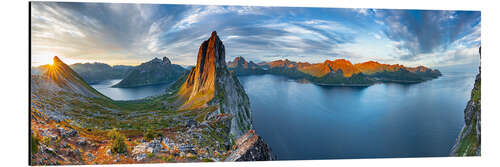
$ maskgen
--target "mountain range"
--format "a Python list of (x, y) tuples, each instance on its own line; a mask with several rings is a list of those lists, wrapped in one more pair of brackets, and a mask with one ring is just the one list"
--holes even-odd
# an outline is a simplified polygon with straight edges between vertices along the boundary
[(70, 67), (76, 72), (88, 83), (92, 84), (112, 79), (120, 79), (124, 78), (129, 71), (135, 67), (133, 66), (119, 65), (111, 66), (107, 64), (95, 62), (96, 63), (79, 63), (71, 64)]
[(353, 64), (349, 61), (344, 59), (331, 60), (327, 60), (322, 63), (295, 62), (287, 59), (268, 62), (264, 62), (257, 64), (252, 62), (248, 62), (242, 57), (238, 57), (228, 63), (230, 70), (239, 76), (245, 75), (272, 74), (286, 76), (295, 79), (304, 79), (317, 84), (324, 85), (364, 86), (372, 84), (376, 82), (416, 83), (436, 78), (442, 75), (439, 70), (434, 70), (423, 66), (413, 67), (407, 67), (398, 64), (392, 65), (379, 63), (374, 61), (370, 61), (357, 64)]

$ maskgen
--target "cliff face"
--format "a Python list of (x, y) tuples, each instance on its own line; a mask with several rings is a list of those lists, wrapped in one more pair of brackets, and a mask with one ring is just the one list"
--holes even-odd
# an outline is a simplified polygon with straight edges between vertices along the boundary
[(212, 33), (210, 38), (202, 43), (199, 49), (196, 66), (190, 72), (186, 80), (179, 90), (178, 94), (184, 102), (180, 109), (192, 109), (213, 106), (217, 106), (216, 110), (207, 115), (207, 118), (212, 118), (222, 114), (229, 114), (232, 118), (227, 126), (230, 127), (230, 134), (237, 138), (252, 128), (249, 99), (235, 75), (229, 72), (226, 65), (225, 58), (225, 47), (215, 31)]
[(458, 136), (456, 144), (452, 147), (451, 154), (453, 156), (481, 156), (481, 68), (479, 68), (479, 73), (476, 75), (474, 87), (471, 93), (471, 98), (468, 102), (466, 107), (464, 111), (464, 116), (465, 124)]
[(163, 59), (154, 58), (153, 60), (149, 61), (138, 66), (129, 71), (125, 78), (117, 84), (112, 87), (133, 87), (150, 85), (166, 83), (169, 83), (174, 81), (182, 75), (186, 70), (179, 65), (173, 64), (167, 57), (163, 57)]
[(254, 130), (250, 130), (235, 141), (235, 145), (233, 145), (233, 151), (224, 161), (259, 161), (272, 160), (276, 160), (276, 156), (273, 154), (271, 149), (264, 142), (262, 138), (256, 134)]

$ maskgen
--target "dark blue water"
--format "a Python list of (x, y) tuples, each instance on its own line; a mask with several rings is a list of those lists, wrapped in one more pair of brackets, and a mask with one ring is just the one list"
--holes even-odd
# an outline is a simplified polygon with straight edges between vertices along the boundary
[(338, 158), (367, 158), (448, 156), (459, 132), (464, 123), (463, 112), (470, 95), (474, 80), (475, 73), (445, 73), (440, 78), (417, 84), (400, 84), (390, 83), (378, 84), (363, 88), (357, 87), (331, 87), (319, 86), (308, 83), (301, 83), (278, 76), (268, 75), (240, 77), (241, 82), (250, 98), (254, 127), (259, 135), (266, 141), (281, 160), (325, 159)]
[(162, 84), (147, 86), (138, 87), (130, 88), (116, 88), (110, 87), (121, 81), (121, 79), (116, 79), (118, 80), (109, 80), (94, 84), (90, 85), (101, 93), (109, 97), (114, 100), (135, 100), (157, 95), (164, 94), (166, 88), (171, 84)]

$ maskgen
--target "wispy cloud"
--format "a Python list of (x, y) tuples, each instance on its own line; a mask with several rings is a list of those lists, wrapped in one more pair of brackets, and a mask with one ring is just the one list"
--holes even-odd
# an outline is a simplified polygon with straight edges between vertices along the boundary
[(299, 61), (321, 62), (327, 59), (346, 58), (354, 62), (372, 60), (409, 65), (419, 64), (430, 66), (451, 65), (466, 61), (475, 61), (474, 52), (480, 44), (480, 12), (458, 11), (350, 9), (227, 6), (173, 5), (133, 4), (33, 2), (31, 6), (32, 58), (35, 65), (46, 63), (55, 55), (74, 62), (83, 61), (97, 61), (112, 64), (137, 64), (155, 57), (169, 56), (174, 63), (183, 64), (194, 64), (196, 60), (196, 53), (201, 42), (209, 37), (211, 31), (216, 30), (226, 46), (227, 60), (241, 55), (252, 61), (267, 61), (283, 58)]

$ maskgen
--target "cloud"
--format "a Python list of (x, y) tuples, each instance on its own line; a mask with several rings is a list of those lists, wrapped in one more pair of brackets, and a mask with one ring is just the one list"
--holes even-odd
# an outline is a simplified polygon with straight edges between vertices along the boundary
[(364, 15), (365, 16), (369, 14), (369, 10), (371, 9), (361, 8), (353, 8), (352, 10), (356, 12), (361, 15)]
[[(278, 58), (286, 58), (297, 61), (321, 62), (327, 59), (346, 58), (354, 62), (377, 60), (387, 63), (435, 65), (439, 62), (457, 62), (460, 57), (454, 57), (450, 54), (465, 55), (473, 52), (465, 50), (476, 48), (480, 45), (480, 12), (450, 11), (391, 10), (279, 7), (219, 6), (182, 5), (127, 4), (115, 3), (74, 3), (34, 2), (31, 6), (32, 58), (37, 65), (55, 55), (76, 61), (97, 61), (112, 64), (138, 64), (156, 57), (168, 56), (175, 64), (195, 64), (199, 45), (209, 37), (211, 31), (216, 30), (226, 46), (226, 58), (230, 60), (239, 55), (256, 62), (274, 60)], [(472, 61), (468, 58), (463, 60)]]
[(449, 44), (452, 43), (468, 32), (476, 23), (480, 21), (479, 12), (455, 11), (442, 11), (422, 10), (418, 11), (412, 10), (377, 10), (378, 18), (383, 20), (384, 25), (387, 25), (384, 30), (385, 35), (392, 40), (400, 43), (396, 46), (398, 49), (409, 50), (409, 55), (404, 55), (403, 58), (410, 59), (415, 55), (435, 52), (441, 50), (446, 50)]

